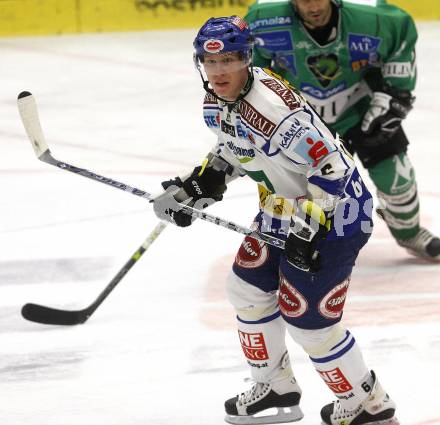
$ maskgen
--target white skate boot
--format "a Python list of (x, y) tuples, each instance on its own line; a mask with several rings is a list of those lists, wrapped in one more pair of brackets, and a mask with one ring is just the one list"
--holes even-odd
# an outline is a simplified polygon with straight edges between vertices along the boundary
[[(258, 382), (253, 385), (251, 389), (237, 396), (226, 401), (225, 406), (226, 414), (225, 421), (231, 424), (238, 425), (272, 424), (297, 421), (303, 418), (303, 413), (299, 407), (299, 403), (301, 395), (301, 389), (297, 384), (293, 374), (288, 374), (290, 375), (279, 380), (273, 380), (269, 382)], [(271, 410), (276, 411), (272, 414)]]
[(399, 421), (394, 416), (396, 405), (385, 392), (376, 377), (373, 371), (371, 372), (374, 382), (373, 387), (368, 397), (355, 410), (349, 411), (344, 409), (339, 401), (336, 401), (323, 407), (321, 411), (322, 425), (399, 425)]
[(433, 261), (440, 261), (440, 239), (436, 237), (430, 232), (424, 228), (420, 228), (418, 234), (412, 238), (408, 240), (397, 240), (397, 243), (401, 246), (407, 249), (408, 252), (413, 255), (419, 257)]

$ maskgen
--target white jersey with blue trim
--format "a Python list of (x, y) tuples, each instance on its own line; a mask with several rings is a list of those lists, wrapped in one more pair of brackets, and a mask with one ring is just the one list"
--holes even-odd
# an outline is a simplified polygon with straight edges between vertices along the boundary
[(304, 198), (320, 198), (319, 202), (340, 202), (354, 197), (363, 202), (371, 196), (361, 181), (352, 157), (345, 149), (338, 135), (332, 133), (313, 109), (299, 93), (283, 79), (267, 69), (253, 68), (254, 81), (249, 93), (232, 107), (207, 93), (204, 102), (204, 118), (207, 125), (216, 133), (218, 140), (212, 153), (223, 158), (233, 166), (242, 174), (247, 174), (258, 183), (261, 210), (271, 217), (283, 220), (295, 213), (294, 209), (295, 201)]

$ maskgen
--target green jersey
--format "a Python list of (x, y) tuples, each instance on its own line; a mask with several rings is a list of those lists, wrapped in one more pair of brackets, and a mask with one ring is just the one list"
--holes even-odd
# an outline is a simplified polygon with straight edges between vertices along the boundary
[(336, 36), (327, 45), (320, 45), (311, 36), (295, 12), (290, 0), (280, 1), (260, 0), (251, 6), (246, 18), (256, 39), (254, 51), (254, 65), (260, 67), (269, 67), (282, 76), (299, 89), (309, 102), (324, 119), (342, 135), (350, 128), (360, 123), (369, 105), (372, 91), (380, 90), (386, 84), (401, 89), (413, 91), (416, 79), (415, 48), (417, 33), (413, 19), (404, 11), (383, 1), (363, 0), (356, 4), (344, 1), (339, 3), (339, 16)]

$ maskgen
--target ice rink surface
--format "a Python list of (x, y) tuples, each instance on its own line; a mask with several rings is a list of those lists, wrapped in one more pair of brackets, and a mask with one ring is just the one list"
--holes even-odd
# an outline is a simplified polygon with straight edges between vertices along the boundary
[[(224, 280), (242, 239), (240, 235), (205, 222), (196, 222), (189, 230), (169, 226), (86, 324), (75, 327), (45, 326), (25, 321), (20, 314), (21, 305), (31, 301), (61, 308), (82, 308), (90, 304), (158, 222), (145, 200), (38, 162), (20, 123), (16, 105), (17, 94), (25, 89), (35, 93), (44, 130), (54, 155), (59, 159), (154, 192), (162, 181), (196, 164), (215, 142), (200, 113), (203, 90), (192, 63), (192, 31), (0, 39), (0, 188), (0, 425), (222, 425), (224, 400), (249, 387), (242, 380), (248, 376), (235, 328), (234, 314), (225, 297)], [(346, 305), (344, 320), (362, 347), (366, 359), (397, 404), (401, 425), (440, 425), (439, 388), (440, 376), (440, 267), (412, 258), (394, 243), (384, 225), (377, 221), (372, 239), (360, 255)], [(411, 141), (410, 156), (417, 172), (424, 225), (440, 234), (440, 134), (440, 23), (419, 23), (417, 103), (404, 125)], [(319, 424), (320, 407), (334, 399), (298, 345), (288, 341), (294, 368), (303, 392), (304, 425)], [(258, 208), (255, 184), (243, 178), (230, 186), (223, 202), (210, 208), (211, 212), (248, 226)]]

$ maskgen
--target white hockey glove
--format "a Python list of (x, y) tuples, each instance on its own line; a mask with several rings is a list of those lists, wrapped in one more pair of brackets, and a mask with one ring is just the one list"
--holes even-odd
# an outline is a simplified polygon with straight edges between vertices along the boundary
[(319, 270), (320, 266), (320, 256), (316, 248), (318, 240), (326, 237), (331, 228), (331, 219), (328, 218), (322, 208), (312, 201), (306, 200), (300, 205), (296, 214), (292, 217), (287, 239), (285, 245), (285, 254), (288, 262), (293, 266), (301, 270), (308, 272), (315, 272)]
[(374, 92), (369, 108), (364, 117), (362, 122), (361, 129), (366, 135), (364, 139), (365, 146), (375, 147), (387, 142), (391, 138), (401, 125), (401, 121), (407, 116), (408, 112), (412, 109), (412, 105), (415, 99), (409, 91), (388, 88), (383, 92)]
[[(165, 190), (164, 192), (154, 198), (153, 208), (156, 215), (159, 219), (168, 221), (180, 227), (188, 227), (194, 220), (194, 218), (182, 211), (179, 202), (189, 205), (191, 198), (185, 194), (182, 189), (182, 182), (179, 176), (177, 178), (162, 182), (162, 186)], [(176, 201), (176, 196), (180, 200)]]

